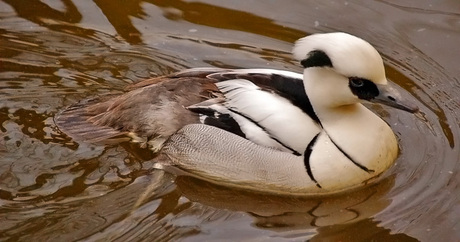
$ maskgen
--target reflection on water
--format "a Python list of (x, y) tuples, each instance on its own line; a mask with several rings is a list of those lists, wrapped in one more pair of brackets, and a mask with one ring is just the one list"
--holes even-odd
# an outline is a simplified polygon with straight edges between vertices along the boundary
[[(384, 241), (442, 240), (451, 241), (460, 240), (459, 139), (460, 88), (458, 64), (460, 12), (457, 1), (415, 3), (411, 1), (377, 1), (357, 4), (345, 1), (300, 2), (296, 1), (251, 1), (236, 3), (225, 1), (128, 1), (95, 0), (91, 2), (65, 0), (55, 1), (31, 1), (1, 0), (0, 8), (0, 238), (7, 240), (153, 240), (176, 240), (197, 241), (230, 238), (234, 240), (355, 241), (379, 240)], [(402, 152), (395, 166), (377, 183), (359, 190), (340, 195), (312, 198), (277, 196), (230, 189), (183, 176), (178, 178), (152, 168), (155, 155), (130, 144), (105, 146), (74, 142), (56, 129), (53, 119), (55, 113), (78, 100), (99, 95), (122, 92), (125, 85), (156, 75), (196, 66), (243, 67), (265, 67), (295, 70), (301, 70), (289, 55), (292, 42), (308, 33), (344, 30), (367, 39), (381, 51), (384, 57), (389, 78), (400, 86), (421, 108), (422, 114), (417, 117), (375, 105), (369, 106), (386, 119), (398, 135)]]

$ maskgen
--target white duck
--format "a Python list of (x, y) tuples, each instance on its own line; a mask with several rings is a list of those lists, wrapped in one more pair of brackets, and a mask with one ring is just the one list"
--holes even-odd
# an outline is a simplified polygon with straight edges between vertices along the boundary
[(398, 154), (397, 140), (390, 127), (381, 119), (361, 104), (362, 100), (381, 103), (414, 113), (418, 108), (405, 103), (400, 94), (388, 85), (381, 56), (368, 42), (345, 33), (313, 34), (297, 41), (293, 52), (304, 68), (304, 75), (286, 71), (263, 69), (240, 69), (196, 68), (170, 75), (146, 80), (130, 87), (128, 92), (120, 95), (102, 97), (75, 104), (58, 115), (55, 123), (73, 139), (94, 142), (111, 140), (125, 136), (147, 145), (154, 150), (163, 149), (164, 156), (158, 166), (164, 169), (175, 167), (194, 175), (216, 182), (253, 189), (294, 194), (323, 194), (337, 192), (359, 186), (378, 176), (392, 165)]

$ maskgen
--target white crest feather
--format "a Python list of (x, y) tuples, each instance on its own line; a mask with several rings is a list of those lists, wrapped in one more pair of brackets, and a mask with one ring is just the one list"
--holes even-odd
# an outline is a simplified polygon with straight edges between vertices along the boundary
[(387, 82), (382, 58), (375, 48), (366, 41), (350, 34), (337, 32), (339, 33), (314, 34), (300, 39), (294, 44), (293, 53), (294, 57), (298, 60), (304, 60), (312, 50), (320, 50), (325, 52), (330, 59), (336, 72), (348, 77), (356, 76), (370, 80), (378, 84), (386, 84)]

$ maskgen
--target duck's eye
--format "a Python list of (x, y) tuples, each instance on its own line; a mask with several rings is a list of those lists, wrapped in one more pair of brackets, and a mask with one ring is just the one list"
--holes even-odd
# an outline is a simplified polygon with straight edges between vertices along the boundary
[(358, 88), (363, 86), (364, 84), (364, 80), (360, 78), (352, 77), (350, 78), (349, 79), (350, 85), (353, 87)]
[(366, 100), (370, 100), (374, 98), (380, 94), (378, 93), (380, 93), (376, 84), (369, 80), (363, 78), (359, 78), (353, 77), (349, 79), (349, 86), (351, 90), (354, 95), (358, 96), (358, 98)]

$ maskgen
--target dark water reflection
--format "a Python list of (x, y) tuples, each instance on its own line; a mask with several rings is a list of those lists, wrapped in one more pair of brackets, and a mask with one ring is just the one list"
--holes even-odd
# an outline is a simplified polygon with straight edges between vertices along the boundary
[[(458, 65), (460, 49), (460, 4), (455, 0), (432, 1), (248, 1), (235, 3), (227, 1), (126, 1), (98, 0), (87, 2), (66, 0), (54, 1), (35, 1), (1, 0), (0, 8), (0, 239), (8, 241), (27, 241), (33, 239), (53, 241), (84, 240), (177, 240), (196, 241), (221, 239), (267, 241), (367, 241), (460, 240), (460, 149), (460, 86)], [(57, 130), (53, 120), (55, 113), (78, 100), (104, 94), (121, 92), (126, 85), (159, 74), (163, 74), (190, 67), (207, 66), (234, 67), (264, 67), (295, 70), (301, 70), (290, 56), (291, 42), (309, 33), (337, 30), (349, 32), (370, 41), (383, 54), (389, 78), (421, 107), (422, 115), (417, 117), (379, 106), (370, 106), (390, 123), (401, 141), (402, 153), (394, 167), (377, 184), (346, 194), (315, 198), (285, 197), (235, 190), (184, 177), (176, 178), (161, 171), (152, 170), (154, 154), (129, 144), (102, 146), (75, 142)]]

